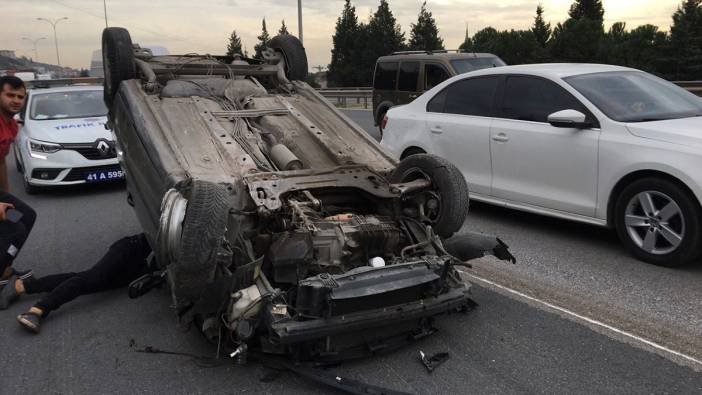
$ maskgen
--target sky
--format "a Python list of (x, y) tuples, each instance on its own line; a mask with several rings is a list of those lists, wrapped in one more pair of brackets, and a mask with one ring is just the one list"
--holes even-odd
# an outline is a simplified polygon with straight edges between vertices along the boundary
[[(110, 26), (128, 27), (134, 43), (165, 46), (172, 54), (199, 53), (221, 54), (225, 52), (229, 34), (235, 29), (251, 54), (261, 30), (261, 20), (265, 17), (269, 33), (274, 36), (284, 19), (291, 34), (297, 34), (297, 0), (105, 0), (107, 8), (107, 21)], [(53, 29), (50, 24), (37, 18), (55, 19), (69, 17), (56, 25), (61, 65), (88, 69), (92, 52), (100, 47), (101, 30), (106, 26), (102, 0), (0, 0), (3, 21), (0, 25), (0, 49), (14, 49), (18, 54), (34, 58), (33, 44), (29, 39), (47, 38), (37, 42), (38, 61), (56, 64)], [(497, 29), (528, 29), (533, 22), (536, 6), (540, 3), (545, 7), (545, 19), (553, 25), (566, 19), (571, 0), (427, 0), (427, 7), (433, 13), (446, 48), (455, 49), (463, 42), (466, 30), (471, 34), (489, 25)], [(302, 0), (303, 12), (303, 37), (310, 66), (328, 66), (336, 21), (343, 7), (344, 0)], [(671, 16), (682, 0), (604, 0), (606, 29), (616, 21), (624, 21), (629, 29), (644, 24), (654, 24), (667, 31), (672, 21)], [(390, 8), (409, 39), (410, 24), (416, 21), (422, 0), (389, 0)], [(377, 7), (379, 0), (351, 0), (361, 21), (367, 21)]]

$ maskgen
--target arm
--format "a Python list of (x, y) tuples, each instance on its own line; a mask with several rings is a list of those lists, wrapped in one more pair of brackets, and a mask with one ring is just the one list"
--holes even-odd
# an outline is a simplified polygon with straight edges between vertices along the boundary
[(5, 192), (9, 192), (9, 186), (6, 161), (5, 157), (4, 156), (0, 162), (0, 190)]

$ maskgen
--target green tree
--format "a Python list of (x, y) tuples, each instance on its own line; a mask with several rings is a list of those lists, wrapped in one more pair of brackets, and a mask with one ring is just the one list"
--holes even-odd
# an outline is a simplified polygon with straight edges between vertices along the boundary
[(571, 6), (569, 12), (570, 18), (578, 20), (586, 18), (592, 21), (596, 21), (603, 22), (604, 10), (601, 0), (576, 0)]
[(278, 31), (278, 35), (286, 35), (290, 34), (285, 24), (285, 22), (283, 18), (282, 23), (280, 28)]
[(702, 56), (702, 12), (700, 6), (702, 0), (685, 0), (678, 8), (673, 15), (673, 24), (670, 29), (670, 42), (671, 60), (673, 63), (670, 68), (672, 73), (673, 78), (681, 80), (694, 80), (702, 78), (701, 68)]
[(359, 82), (358, 71), (358, 67), (360, 63), (359, 54), (360, 43), (359, 36), (360, 31), (357, 17), (355, 7), (351, 5), (350, 0), (346, 0), (341, 16), (338, 17), (334, 34), (332, 38), (333, 44), (331, 55), (331, 62), (328, 68), (328, 83), (333, 86), (358, 86)]
[(230, 35), (226, 53), (227, 56), (232, 56), (235, 54), (243, 54), (242, 49), (242, 43), (240, 38), (234, 29)]
[(365, 49), (362, 58), (361, 70), (363, 75), (362, 80), (368, 85), (372, 80), (372, 75), (377, 58), (405, 48), (405, 38), (400, 27), (390, 9), (387, 0), (381, 0), (376, 12), (371, 17), (364, 30), (367, 36), (361, 42), (365, 43)]
[(270, 40), (269, 34), (267, 30), (265, 18), (263, 18), (262, 23), (262, 30), (261, 34), (257, 37), (258, 43), (254, 47), (254, 52), (255, 50), (254, 57), (256, 59), (263, 59), (262, 53), (267, 47)]
[(545, 48), (551, 36), (551, 27), (550, 23), (546, 23), (543, 18), (544, 9), (542, 5), (538, 4), (536, 11), (536, 16), (534, 20), (534, 24), (531, 30), (537, 43), (543, 48)]
[(474, 52), (485, 52), (495, 54), (509, 64), (517, 64), (532, 63), (538, 60), (535, 56), (539, 47), (532, 30), (520, 30), (498, 31), (490, 26), (479, 31), (472, 37), (470, 50)]
[(409, 44), (409, 49), (414, 50), (439, 50), (444, 49), (443, 41), (438, 35), (438, 30), (435, 19), (433, 17), (431, 12), (426, 9), (426, 1), (424, 1), (421, 7), (418, 17), (417, 23), (411, 25), (410, 39)]
[(658, 27), (650, 24), (639, 26), (628, 33), (627, 49), (628, 57), (628, 66), (663, 76), (665, 69), (664, 65), (665, 59), (665, 55), (668, 45), (668, 37), (666, 33), (659, 31)]
[(630, 65), (631, 61), (628, 51), (629, 35), (626, 29), (626, 24), (623, 22), (615, 22), (604, 36), (600, 46), (600, 50), (599, 59), (605, 63), (619, 65)]
[(577, 0), (571, 6), (569, 13), (570, 18), (562, 24), (557, 24), (553, 31), (550, 43), (550, 54), (552, 58), (559, 61), (574, 62), (597, 62), (602, 52), (600, 45), (604, 36), (604, 29), (603, 22), (604, 10), (600, 0)]
[(499, 32), (492, 27), (487, 27), (480, 30), (474, 34), (471, 40), (471, 47), (468, 49), (473, 52), (483, 52), (494, 53), (497, 48), (497, 44), (499, 39)]

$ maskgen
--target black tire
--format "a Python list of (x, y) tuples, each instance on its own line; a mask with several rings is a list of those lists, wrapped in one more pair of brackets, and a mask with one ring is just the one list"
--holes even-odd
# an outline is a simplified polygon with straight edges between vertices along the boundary
[(115, 95), (122, 81), (136, 78), (136, 68), (134, 58), (132, 42), (129, 32), (126, 29), (117, 27), (110, 27), (103, 30), (102, 39), (102, 50), (104, 77), (104, 100), (108, 108), (110, 108)]
[[(621, 241), (628, 250), (636, 257), (645, 262), (661, 266), (674, 267), (690, 264), (700, 257), (702, 250), (700, 245), (702, 226), (702, 215), (699, 204), (692, 194), (676, 182), (658, 177), (651, 177), (637, 180), (625, 187), (620, 194), (617, 199), (613, 214), (615, 227)], [(669, 197), (679, 207), (679, 215), (674, 216), (664, 222), (658, 222), (662, 216), (656, 215), (657, 219), (653, 221), (647, 219), (644, 225), (629, 229), (626, 224), (627, 209), (634, 198), (645, 192), (652, 192), (654, 207), (660, 211)], [(645, 239), (647, 232), (656, 232), (663, 227), (662, 223), (669, 229), (680, 230), (682, 237), (677, 248), (667, 241), (665, 237), (660, 236), (655, 244), (656, 248), (660, 246), (658, 253), (647, 252), (644, 245), (639, 246)], [(632, 206), (634, 211), (631, 215), (646, 217), (644, 206), (640, 204)], [(638, 241), (632, 236), (632, 232), (638, 237)], [(665, 252), (667, 248), (674, 248), (669, 252)]]
[(308, 62), (305, 49), (301, 42), (294, 35), (284, 34), (273, 37), (269, 42), (268, 46), (283, 53), (286, 63), (286, 75), (288, 79), (292, 81), (295, 80), (305, 81), (308, 74)]
[(184, 298), (189, 302), (196, 302), (204, 286), (213, 280), (216, 259), (216, 255), (223, 239), (228, 219), (228, 191), (223, 185), (198, 180), (193, 182), (190, 191), (184, 220), (180, 246), (176, 259), (169, 267), (173, 289), (177, 301), (182, 302)]
[(426, 152), (420, 148), (414, 147), (412, 147), (407, 149), (403, 152), (401, 156), (401, 160), (403, 160), (408, 157), (412, 155), (422, 154), (426, 154)]
[(442, 158), (427, 154), (416, 154), (403, 159), (390, 177), (390, 182), (399, 183), (413, 180), (419, 177), (427, 177), (432, 183), (432, 188), (439, 196), (441, 200), (440, 205), (436, 219), (432, 225), (436, 233), (443, 238), (448, 238), (461, 228), (468, 214), (469, 206), (469, 197), (467, 184), (462, 174), (454, 165)]
[(15, 158), (16, 169), (18, 173), (23, 174), (23, 170), (22, 165), (19, 159), (19, 154), (16, 148), (14, 148), (13, 150), (14, 160)]
[(27, 195), (34, 195), (40, 192), (40, 187), (35, 186), (30, 184), (26, 179), (25, 177), (22, 177), (24, 190)]

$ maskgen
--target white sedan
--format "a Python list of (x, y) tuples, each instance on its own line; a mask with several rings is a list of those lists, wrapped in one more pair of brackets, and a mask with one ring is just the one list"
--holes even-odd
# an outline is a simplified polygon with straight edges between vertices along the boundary
[(22, 127), (13, 147), (18, 169), (22, 173), (26, 193), (34, 193), (41, 187), (122, 180), (124, 176), (117, 159), (114, 141), (111, 132), (105, 128), (107, 109), (103, 103), (103, 87), (94, 85), (77, 85), (42, 89), (38, 88), (29, 90), (26, 107), (19, 116)]
[(635, 256), (647, 262), (667, 266), (676, 266), (699, 260), (701, 255), (702, 197), (702, 99), (668, 82), (638, 70), (614, 66), (589, 64), (546, 64), (513, 66), (482, 70), (449, 79), (407, 105), (389, 110), (381, 144), (400, 158), (417, 153), (432, 153), (448, 159), (462, 171), (468, 183), (472, 199), (526, 211), (615, 228), (621, 240)]

